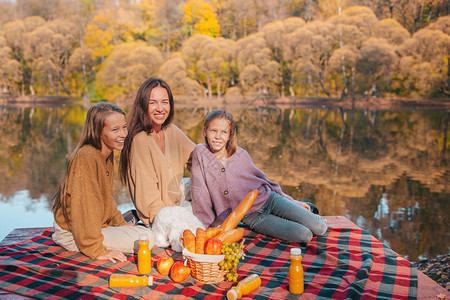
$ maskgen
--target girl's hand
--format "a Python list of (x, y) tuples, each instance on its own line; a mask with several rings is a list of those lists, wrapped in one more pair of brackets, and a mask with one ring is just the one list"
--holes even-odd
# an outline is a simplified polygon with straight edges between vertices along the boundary
[(114, 263), (117, 261), (115, 260), (117, 260), (121, 262), (125, 262), (127, 259), (127, 258), (122, 252), (113, 250), (108, 250), (107, 253), (97, 258), (99, 260), (108, 260)]
[(301, 205), (306, 209), (310, 211), (311, 211), (311, 207), (307, 204), (303, 202), (301, 202)]

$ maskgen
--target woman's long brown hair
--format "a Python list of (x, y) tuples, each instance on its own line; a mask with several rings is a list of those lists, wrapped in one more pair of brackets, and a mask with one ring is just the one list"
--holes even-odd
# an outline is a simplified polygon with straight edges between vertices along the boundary
[[(52, 210), (55, 214), (57, 210), (61, 209), (66, 220), (68, 220), (67, 208), (66, 204), (68, 183), (69, 176), (73, 160), (76, 155), (82, 146), (86, 145), (90, 145), (101, 151), (102, 146), (100, 137), (105, 124), (105, 119), (110, 115), (114, 113), (122, 113), (125, 117), (125, 113), (115, 105), (110, 103), (103, 102), (91, 107), (88, 111), (86, 119), (79, 142), (75, 149), (71, 154), (68, 161), (65, 175), (53, 199)], [(108, 159), (113, 159), (113, 153), (112, 151)]]
[(142, 131), (145, 131), (148, 135), (154, 129), (148, 113), (148, 109), (151, 92), (155, 87), (161, 87), (166, 89), (169, 97), (170, 110), (169, 114), (162, 126), (163, 130), (172, 122), (174, 114), (174, 102), (171, 90), (167, 83), (161, 79), (152, 77), (143, 82), (139, 88), (130, 114), (128, 124), (128, 134), (124, 142), (124, 146), (121, 152), (119, 168), (119, 175), (123, 184), (127, 184), (127, 173), (131, 166), (130, 158), (132, 142), (135, 136)]

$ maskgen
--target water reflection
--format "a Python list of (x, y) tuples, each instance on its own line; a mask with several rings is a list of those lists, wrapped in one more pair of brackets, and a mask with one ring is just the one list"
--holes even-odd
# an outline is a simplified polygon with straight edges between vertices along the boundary
[[(296, 198), (308, 199), (316, 204), (324, 215), (345, 215), (359, 226), (367, 229), (375, 236), (401, 254), (415, 260), (420, 256), (433, 256), (448, 252), (449, 242), (448, 234), (449, 200), (450, 190), (448, 169), (450, 137), (448, 130), (449, 113), (441, 111), (346, 111), (338, 109), (284, 109), (264, 108), (246, 109), (229, 107), (237, 120), (239, 145), (248, 151), (256, 164), (272, 179), (280, 183), (286, 192)], [(38, 226), (49, 226), (51, 219), (49, 202), (64, 172), (67, 158), (78, 140), (86, 114), (86, 107), (77, 106), (45, 108), (24, 108), (4, 107), (0, 109), (0, 204), (22, 203), (20, 199), (31, 201), (28, 205), (35, 208), (36, 214), (25, 218), (39, 220), (36, 225), (23, 226), (2, 221), (3, 226), (0, 239), (15, 227)], [(174, 122), (183, 129), (194, 142), (202, 142), (201, 129), (203, 119), (207, 111), (213, 108), (186, 107), (177, 109)], [(123, 207), (131, 206), (128, 195), (116, 177), (115, 192), (117, 202)], [(2, 217), (13, 212), (11, 206), (0, 207)], [(18, 220), (24, 212), (13, 211)]]

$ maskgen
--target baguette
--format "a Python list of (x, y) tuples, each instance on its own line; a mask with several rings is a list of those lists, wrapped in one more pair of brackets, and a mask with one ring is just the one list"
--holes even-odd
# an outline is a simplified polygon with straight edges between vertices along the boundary
[(242, 200), (236, 208), (224, 221), (220, 226), (223, 230), (223, 232), (236, 228), (236, 227), (243, 218), (247, 212), (251, 207), (256, 199), (259, 193), (258, 190), (253, 190)]
[(205, 230), (201, 228), (197, 228), (196, 232), (195, 245), (195, 253), (200, 254), (204, 254), (204, 246), (207, 239)]
[(209, 239), (214, 237), (220, 233), (224, 232), (223, 231), (223, 229), (218, 227), (211, 227), (206, 230), (207, 239)]
[(187, 250), (193, 253), (195, 253), (196, 246), (195, 248), (196, 241), (196, 238), (192, 231), (188, 229), (185, 229), (183, 233), (183, 240)]
[(243, 238), (244, 234), (244, 228), (235, 228), (221, 233), (214, 238), (216, 238), (220, 240), (224, 243), (231, 243), (236, 242)]

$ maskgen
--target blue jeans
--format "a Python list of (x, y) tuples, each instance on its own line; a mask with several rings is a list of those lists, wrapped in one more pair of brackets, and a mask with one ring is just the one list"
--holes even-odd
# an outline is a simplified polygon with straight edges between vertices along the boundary
[(242, 221), (246, 225), (253, 231), (284, 240), (299, 243), (307, 243), (312, 239), (313, 235), (322, 235), (327, 231), (328, 227), (324, 219), (318, 215), (314, 214), (300, 205), (287, 199), (279, 194), (272, 191), (270, 196), (266, 203), (258, 210), (245, 216)]

